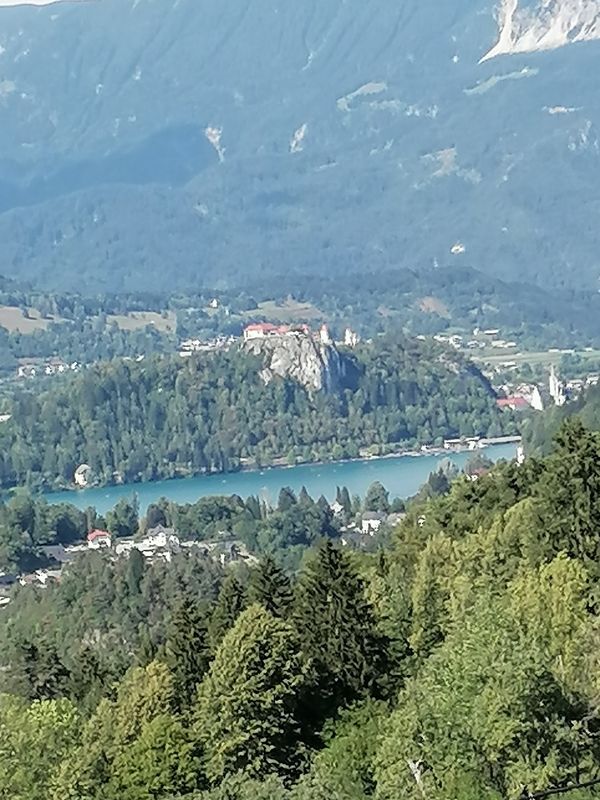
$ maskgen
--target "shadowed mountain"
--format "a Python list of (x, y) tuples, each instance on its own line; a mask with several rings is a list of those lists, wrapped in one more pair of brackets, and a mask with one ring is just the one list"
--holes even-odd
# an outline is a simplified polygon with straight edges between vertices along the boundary
[(332, 275), (402, 269), (474, 267), (492, 276), (555, 289), (596, 289), (599, 272), (597, 228), (600, 161), (597, 21), (600, 17), (597, 0), (556, 0), (552, 4), (506, 0), (499, 9), (487, 0), (402, 0), (315, 0), (283, 5), (273, 0), (99, 0), (95, 2), (0, 10), (0, 271), (64, 289), (137, 288), (142, 275), (146, 288), (241, 285), (269, 275)]

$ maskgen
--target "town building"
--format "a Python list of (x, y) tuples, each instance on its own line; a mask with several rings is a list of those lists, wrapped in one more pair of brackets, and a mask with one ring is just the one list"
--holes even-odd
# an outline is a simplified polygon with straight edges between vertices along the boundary
[(112, 545), (112, 538), (110, 533), (106, 531), (96, 529), (90, 532), (87, 537), (88, 549), (95, 549), (110, 548)]
[(54, 562), (62, 566), (72, 562), (76, 556), (76, 552), (70, 548), (66, 548), (61, 545), (49, 545), (40, 547), (42, 552), (50, 562)]
[(272, 337), (292, 335), (303, 335), (307, 336), (311, 335), (311, 330), (309, 326), (305, 324), (289, 325), (278, 325), (262, 322), (264, 323), (253, 323), (246, 326), (243, 332), (243, 337), (244, 341), (250, 341), (258, 339), (263, 339)]
[(378, 532), (385, 520), (385, 515), (378, 512), (366, 512), (362, 515), (361, 526), (362, 533), (372, 536)]
[(4, 573), (0, 573), (0, 594), (9, 590), (16, 584), (18, 579), (16, 575), (11, 574), (2, 572)]
[(148, 561), (162, 560), (170, 562), (174, 554), (180, 552), (180, 541), (173, 528), (168, 528), (161, 525), (149, 529), (145, 537), (137, 541), (132, 538), (123, 538), (118, 540), (115, 545), (115, 551), (117, 555), (125, 555), (129, 554), (134, 550), (138, 550)]
[(330, 508), (335, 517), (341, 516), (344, 512), (344, 506), (336, 500), (330, 506)]
[(504, 410), (523, 411), (531, 408), (530, 404), (526, 398), (520, 395), (513, 395), (503, 398), (498, 398), (496, 402), (497, 407)]
[(74, 482), (78, 488), (85, 488), (89, 485), (91, 474), (91, 467), (87, 464), (82, 464), (75, 470), (74, 477)]
[(355, 348), (360, 342), (360, 338), (358, 334), (348, 327), (345, 331), (344, 336), (344, 345), (351, 348)]
[(463, 437), (461, 438), (444, 440), (443, 447), (447, 450), (462, 450), (466, 449), (471, 450), (475, 450), (479, 448), (481, 443), (480, 437)]
[(560, 406), (564, 405), (566, 401), (566, 397), (563, 384), (558, 377), (555, 370), (554, 365), (552, 365), (550, 369), (549, 384), (549, 393), (556, 406)]
[(323, 324), (320, 329), (319, 333), (319, 337), (321, 344), (327, 346), (332, 345), (333, 341), (331, 336), (327, 325)]

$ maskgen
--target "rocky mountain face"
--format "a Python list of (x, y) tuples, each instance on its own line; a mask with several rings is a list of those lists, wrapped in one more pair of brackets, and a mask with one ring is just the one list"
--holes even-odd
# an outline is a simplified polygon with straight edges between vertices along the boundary
[(497, 15), (499, 26), (499, 38), (497, 44), (481, 59), (484, 61), (501, 55), (536, 52), (556, 49), (573, 43), (600, 40), (600, 0), (510, 0), (501, 0)]
[(491, 276), (545, 287), (597, 289), (600, 266), (596, 219), (600, 211), (599, 0), (305, 0), (298, 4), (269, 0), (94, 0), (0, 9), (0, 272), (31, 279), (49, 287), (98, 291), (147, 288), (161, 290), (197, 285), (238, 287), (251, 277), (326, 275), (330, 277), (387, 270), (473, 267)]
[(251, 340), (244, 343), (243, 347), (248, 353), (261, 358), (264, 364), (260, 375), (267, 384), (275, 377), (288, 378), (296, 381), (312, 392), (335, 392), (345, 388), (354, 388), (358, 375), (358, 368), (354, 359), (347, 353), (342, 354), (334, 344), (324, 344), (307, 335), (295, 334)]

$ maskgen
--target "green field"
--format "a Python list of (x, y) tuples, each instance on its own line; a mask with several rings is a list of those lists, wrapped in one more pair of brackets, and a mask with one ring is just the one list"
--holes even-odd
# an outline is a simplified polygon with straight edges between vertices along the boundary
[(44, 318), (38, 310), (33, 308), (29, 308), (27, 318), (24, 314), (21, 308), (10, 306), (0, 306), (0, 325), (11, 333), (18, 332), (22, 334), (30, 334), (38, 330), (45, 330), (51, 322), (58, 322), (62, 320), (52, 317)]
[(135, 312), (125, 315), (108, 315), (107, 320), (109, 324), (114, 323), (122, 330), (129, 331), (139, 330), (151, 325), (157, 330), (162, 333), (171, 333), (175, 332), (176, 326), (176, 318), (174, 312), (169, 312), (165, 315), (155, 312), (145, 311), (147, 312)]
[(244, 312), (243, 316), (249, 319), (259, 316), (264, 317), (270, 320), (278, 320), (282, 322), (293, 322), (317, 319), (323, 319), (324, 315), (322, 311), (311, 303), (304, 303), (289, 299), (284, 303), (280, 304), (274, 301), (267, 301), (260, 303), (256, 309), (251, 310)]
[(498, 353), (497, 351), (480, 353), (476, 355), (471, 355), (472, 360), (479, 363), (495, 366), (507, 362), (513, 362), (519, 365), (527, 363), (531, 365), (553, 366), (557, 367), (564, 356), (576, 356), (589, 361), (600, 360), (600, 350), (590, 350), (567, 352), (534, 351), (528, 352), (514, 352), (509, 350)]

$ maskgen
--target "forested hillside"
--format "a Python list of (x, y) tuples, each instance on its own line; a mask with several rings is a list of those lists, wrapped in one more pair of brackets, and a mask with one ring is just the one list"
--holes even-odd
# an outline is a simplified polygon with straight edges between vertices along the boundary
[(577, 416), (589, 428), (596, 431), (600, 431), (600, 386), (590, 386), (575, 400), (571, 401), (560, 407), (553, 406), (549, 408), (542, 414), (533, 416), (529, 419), (524, 427), (524, 440), (529, 452), (537, 454), (547, 454), (551, 451), (554, 438), (564, 420)]
[(515, 429), (513, 419), (498, 412), (493, 391), (479, 371), (456, 354), (433, 343), (395, 337), (380, 339), (344, 356), (352, 364), (353, 384), (340, 385), (335, 392), (311, 393), (296, 381), (277, 378), (265, 384), (261, 374), (261, 361), (234, 346), (230, 351), (199, 355), (183, 361), (177, 357), (157, 357), (140, 362), (118, 361), (92, 366), (79, 375), (61, 381), (39, 395), (26, 389), (15, 396), (9, 409), (13, 417), (0, 427), (0, 486), (21, 485), (55, 487), (72, 484), (74, 471), (79, 464), (88, 464), (97, 483), (159, 479), (204, 472), (234, 470), (243, 465), (266, 466), (282, 459), (288, 463), (356, 457), (364, 447), (377, 454), (461, 435), (495, 435)]
[[(62, 583), (44, 590), (22, 588), (1, 615), (0, 784), (8, 797), (30, 800), (373, 800), (519, 800), (534, 792), (569, 788), (600, 778), (597, 639), (600, 548), (600, 435), (571, 420), (560, 430), (552, 456), (499, 466), (474, 482), (460, 477), (440, 495), (415, 501), (386, 549), (372, 556), (351, 554), (326, 541), (312, 552), (297, 575), (288, 576), (269, 559), (248, 571), (231, 571), (226, 575), (193, 558), (167, 566), (94, 554), (70, 568)], [(590, 800), (599, 796), (592, 786), (565, 796)], [(117, 651), (123, 656), (107, 670), (107, 660)]]

